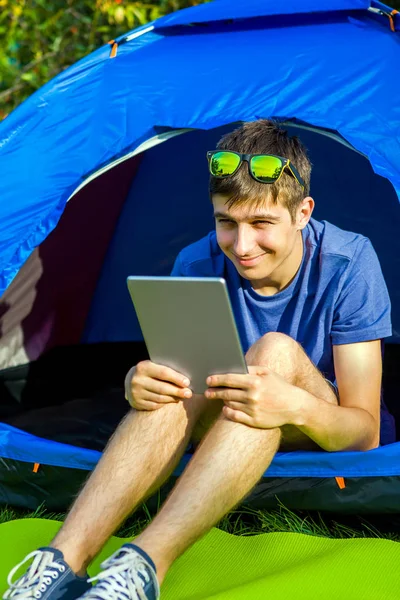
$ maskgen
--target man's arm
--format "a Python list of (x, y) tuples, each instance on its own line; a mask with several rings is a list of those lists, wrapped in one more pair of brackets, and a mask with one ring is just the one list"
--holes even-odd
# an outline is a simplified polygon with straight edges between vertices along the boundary
[(368, 450), (378, 447), (380, 431), (380, 402), (382, 369), (381, 346), (380, 339), (366, 342), (333, 346), (334, 364), (340, 399), (340, 407), (319, 399), (305, 391), (298, 388), (298, 393), (302, 395), (301, 408), (298, 413), (297, 427), (312, 439), (322, 448), (329, 451), (352, 450)]

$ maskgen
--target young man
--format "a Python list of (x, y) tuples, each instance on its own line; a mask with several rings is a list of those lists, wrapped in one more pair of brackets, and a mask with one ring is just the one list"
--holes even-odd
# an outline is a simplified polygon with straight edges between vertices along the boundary
[(389, 299), (375, 252), (366, 238), (311, 219), (315, 201), (308, 195), (311, 168), (304, 146), (270, 121), (262, 120), (245, 124), (219, 141), (218, 150), (209, 152), (210, 188), (217, 231), (180, 252), (172, 274), (184, 276), (221, 276), (226, 279), (249, 370), (247, 375), (223, 374), (208, 377), (208, 389), (203, 396), (192, 395), (189, 381), (171, 369), (145, 360), (132, 369), (126, 379), (126, 397), (133, 408), (116, 431), (103, 456), (50, 547), (35, 552), (35, 561), (24, 577), (12, 585), (4, 598), (44, 598), (74, 600), (87, 590), (86, 568), (121, 522), (171, 474), (190, 440), (201, 441), (190, 463), (156, 517), (139, 536), (106, 561), (94, 587), (83, 596), (88, 599), (155, 599), (159, 597), (159, 587), (171, 563), (245, 497), (265, 472), (278, 449), (370, 450), (380, 445), (381, 339), (391, 334)]

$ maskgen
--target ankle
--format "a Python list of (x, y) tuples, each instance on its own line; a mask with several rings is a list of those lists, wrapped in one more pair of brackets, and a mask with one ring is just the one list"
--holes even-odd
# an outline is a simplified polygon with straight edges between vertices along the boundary
[(161, 586), (168, 570), (170, 567), (173, 561), (168, 559), (165, 555), (156, 550), (152, 545), (145, 542), (139, 539), (140, 536), (130, 542), (145, 552), (149, 557), (153, 563), (155, 567), (158, 582), (160, 586)]
[(63, 554), (64, 560), (76, 575), (82, 577), (86, 575), (88, 567), (92, 559), (84, 556), (82, 553), (81, 555), (76, 551), (75, 547), (73, 552), (67, 545), (56, 542), (51, 543), (51, 547), (60, 550)]

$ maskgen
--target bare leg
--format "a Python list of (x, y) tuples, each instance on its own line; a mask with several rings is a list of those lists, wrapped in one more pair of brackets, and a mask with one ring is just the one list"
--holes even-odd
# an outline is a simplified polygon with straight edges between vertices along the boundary
[(195, 423), (209, 401), (202, 396), (195, 396), (196, 401), (190, 400), (168, 404), (156, 411), (130, 411), (118, 428), (109, 443), (99, 463), (72, 507), (63, 526), (51, 544), (62, 551), (67, 562), (76, 573), (83, 574), (86, 568), (112, 534), (137, 505), (153, 492), (157, 490), (168, 477), (176, 466), (185, 450)]
[[(159, 487), (172, 471), (182, 455), (195, 425), (204, 411), (212, 407), (208, 414), (215, 420), (221, 406), (198, 395), (194, 399), (167, 405), (158, 411), (129, 413), (111, 440), (99, 464), (73, 506), (64, 525), (53, 542), (53, 546), (62, 550), (67, 561), (76, 572), (82, 572), (100, 550), (106, 541), (119, 525), (148, 494)], [(140, 543), (155, 561), (162, 579), (171, 562), (245, 496), (255, 484), (269, 464), (277, 449), (281, 435), (279, 430), (259, 430), (233, 423), (220, 417), (203, 443), (158, 516), (139, 538)], [(336, 401), (327, 383), (311, 364), (296, 342), (279, 334), (267, 334), (251, 348), (247, 357), (249, 364), (267, 364), (299, 386), (304, 379), (304, 387), (322, 398), (326, 395), (327, 401)], [(193, 527), (197, 520), (199, 528)], [(185, 506), (194, 508), (184, 510)], [(178, 546), (171, 549), (171, 544)]]
[[(280, 333), (271, 332), (259, 339), (249, 350), (246, 356), (249, 365), (265, 365), (285, 378), (289, 382), (330, 403), (338, 404), (338, 399), (332, 387), (310, 360), (300, 345), (290, 337)], [(281, 428), (282, 436), (280, 449), (285, 450), (305, 449), (314, 450), (320, 449), (316, 443), (295, 427), (288, 425)]]
[(244, 497), (259, 480), (278, 449), (281, 434), (279, 429), (265, 430), (257, 429), (229, 421), (221, 415), (201, 443), (195, 454), (161, 510), (150, 525), (134, 541), (151, 556), (157, 567), (158, 578), (161, 583), (172, 562), (186, 550), (189, 546), (203, 535)]
[[(268, 467), (279, 446), (281, 435), (280, 429), (262, 430), (231, 422), (221, 415), (203, 440), (191, 461), (159, 513), (148, 527), (134, 541), (151, 556), (157, 566), (158, 577), (161, 582), (172, 562), (207, 531), (247, 495)], [(309, 360), (298, 344), (288, 337), (280, 334), (269, 334), (260, 339), (249, 351), (246, 357), (248, 364), (267, 365), (290, 381), (331, 402), (337, 401), (333, 390)], [(286, 430), (290, 442), (295, 438), (295, 428), (291, 427)], [(301, 434), (305, 440), (298, 436), (299, 446), (310, 438)]]

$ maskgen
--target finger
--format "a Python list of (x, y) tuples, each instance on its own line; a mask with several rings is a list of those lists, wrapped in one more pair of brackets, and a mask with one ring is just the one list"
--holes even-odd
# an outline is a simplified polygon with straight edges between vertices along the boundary
[(235, 410), (225, 405), (222, 410), (224, 416), (231, 421), (244, 424), (248, 426), (254, 426), (253, 419), (247, 414), (240, 410)]
[(228, 401), (224, 402), (224, 404), (231, 409), (241, 411), (245, 413), (251, 417), (253, 417), (253, 411), (252, 407), (245, 403), (238, 401)]
[(229, 401), (233, 401), (245, 403), (246, 401), (246, 395), (243, 390), (228, 388), (212, 388), (206, 390), (204, 394), (206, 398), (223, 400), (225, 402)]
[(182, 401), (179, 397), (171, 395), (156, 394), (148, 390), (143, 390), (140, 399), (142, 401), (151, 402), (165, 405), (169, 403), (176, 403)]
[(133, 395), (128, 401), (131, 406), (139, 410), (153, 410), (160, 407), (164, 406), (169, 403), (176, 403), (181, 400), (177, 397), (157, 395), (145, 390), (139, 395)]
[(241, 389), (247, 389), (249, 386), (249, 374), (235, 374), (230, 373), (226, 374), (218, 374), (210, 376), (207, 378), (206, 382), (209, 387), (225, 387)]
[(133, 401), (133, 403), (131, 403), (132, 408), (133, 408), (139, 411), (150, 411), (157, 410), (163, 407), (164, 405), (160, 403), (150, 402), (141, 400), (142, 401), (135, 402), (137, 401)]
[(136, 365), (135, 375), (149, 377), (174, 384), (180, 387), (187, 387), (190, 385), (190, 381), (187, 377), (171, 368), (164, 365), (160, 365), (151, 361), (142, 361)]
[[(144, 377), (138, 381), (138, 386), (141, 390), (145, 390), (157, 395), (166, 396), (177, 396), (180, 398), (192, 398), (192, 391), (188, 388), (181, 388), (169, 383), (148, 377)], [(135, 381), (132, 386), (133, 395), (135, 392)]]

